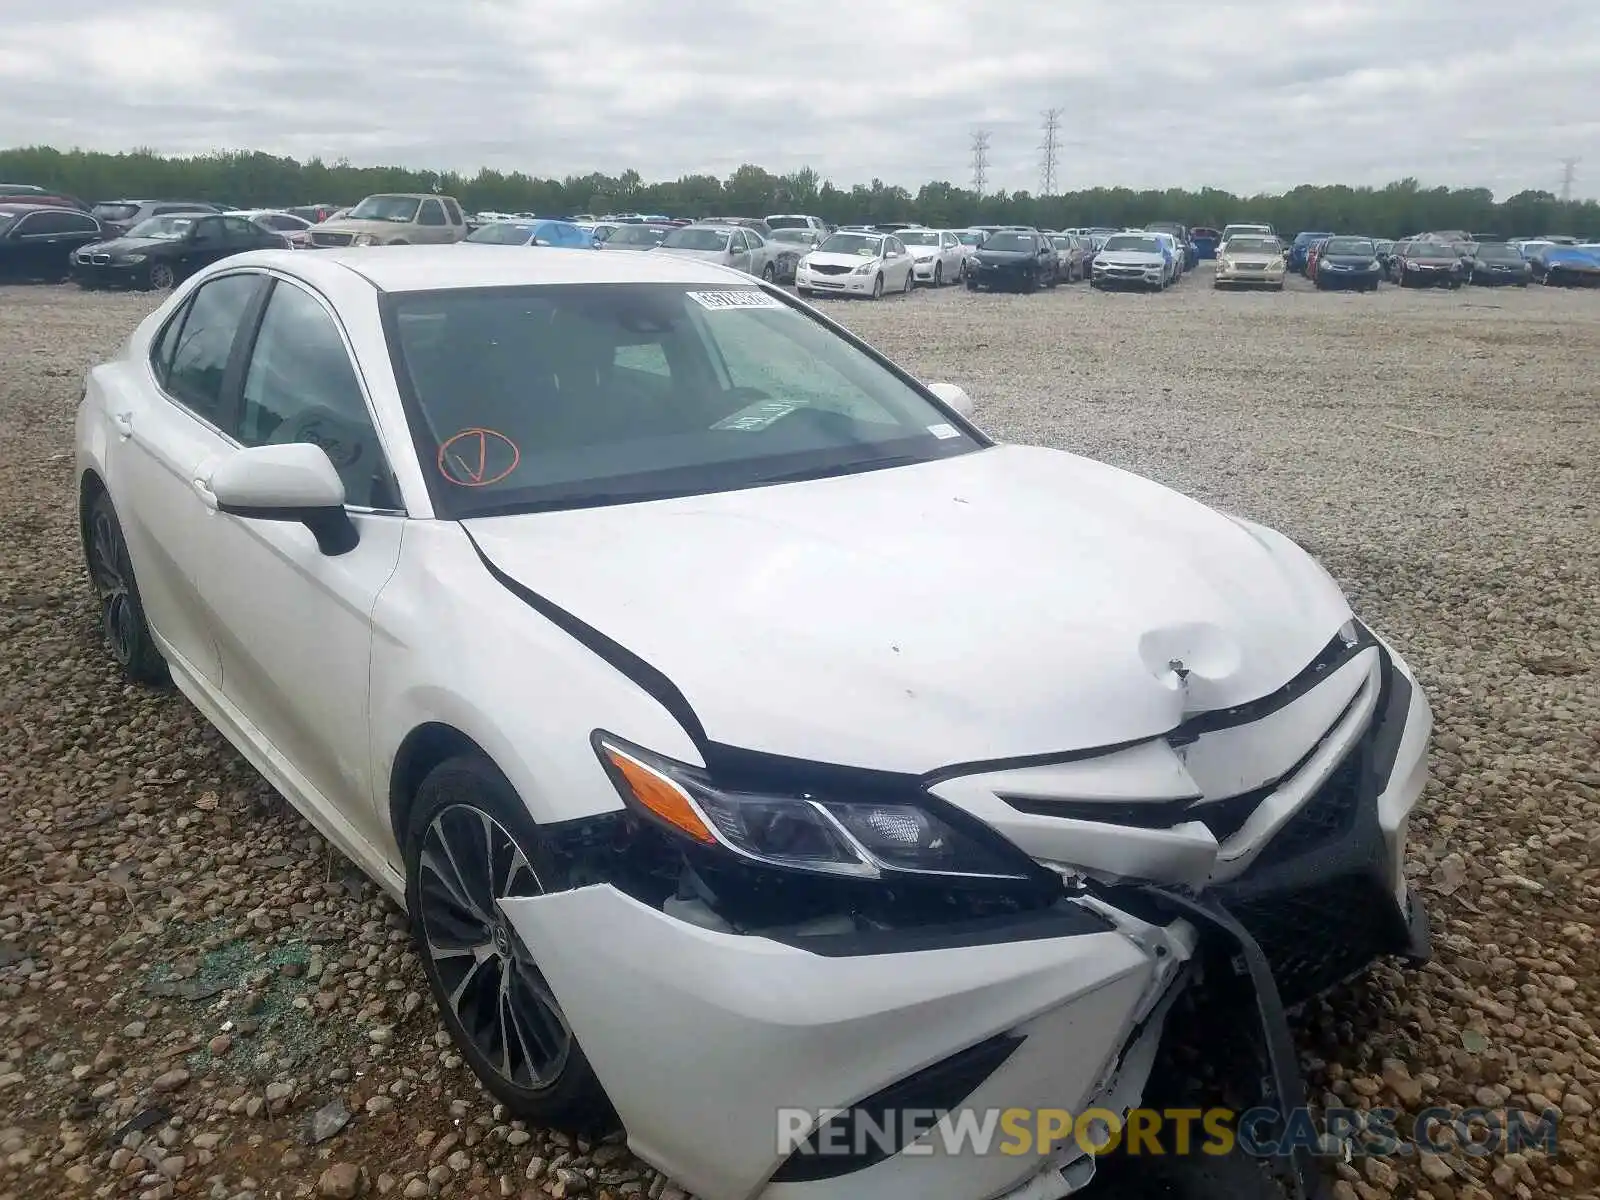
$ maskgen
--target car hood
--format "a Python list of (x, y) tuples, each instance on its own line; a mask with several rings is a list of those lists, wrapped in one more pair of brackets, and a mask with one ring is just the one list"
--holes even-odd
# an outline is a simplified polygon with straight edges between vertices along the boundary
[(825, 265), (855, 267), (880, 261), (877, 257), (870, 257), (853, 253), (812, 251), (805, 256), (810, 266), (821, 266)]
[(963, 763), (1098, 747), (1161, 735), (1189, 714), (1265, 697), (1303, 670), (1351, 614), (1328, 573), (1281, 535), (1239, 522), (1146, 479), (1059, 450), (1001, 445), (928, 463), (706, 496), (563, 512), (468, 519), (463, 524), (494, 569), (598, 631), (673, 681), (713, 742), (807, 760), (912, 773)]
[(320, 223), (312, 229), (356, 234), (366, 233), (390, 235), (414, 227), (414, 222), (387, 221), (383, 220), (362, 220), (346, 218), (335, 218)]
[(1156, 252), (1113, 250), (1102, 250), (1097, 254), (1097, 262), (1102, 262), (1108, 265), (1115, 265), (1149, 267), (1164, 264), (1165, 256)]
[(108, 253), (115, 256), (137, 253), (147, 253), (175, 247), (179, 243), (173, 239), (120, 237), (84, 246), (83, 250), (98, 253)]

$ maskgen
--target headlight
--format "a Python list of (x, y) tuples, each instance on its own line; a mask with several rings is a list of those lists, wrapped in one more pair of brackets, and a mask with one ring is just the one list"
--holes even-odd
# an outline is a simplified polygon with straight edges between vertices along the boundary
[(1218, 260), (1218, 267), (1222, 270), (1230, 270), (1234, 267), (1232, 261), (1226, 258), (1222, 258)]
[(751, 863), (789, 870), (872, 880), (912, 876), (932, 876), (1019, 880), (1033, 878), (1033, 863), (998, 834), (965, 833), (920, 805), (889, 800), (851, 799), (813, 795), (774, 795), (737, 792), (717, 787), (704, 770), (661, 758), (598, 732), (593, 740), (604, 767), (628, 808), (704, 851), (730, 854)]
[(129, 254), (122, 257), (120, 261), (129, 264), (137, 264), (145, 261), (147, 255), (141, 254)]
[(351, 244), (355, 246), (367, 246), (376, 244), (376, 236), (368, 233), (360, 233), (353, 237)]
[(805, 269), (810, 267), (810, 262), (809, 257), (802, 257), (797, 262), (797, 269)]
[(854, 269), (853, 274), (861, 275), (868, 274), (875, 270), (878, 265), (875, 259), (859, 266)]

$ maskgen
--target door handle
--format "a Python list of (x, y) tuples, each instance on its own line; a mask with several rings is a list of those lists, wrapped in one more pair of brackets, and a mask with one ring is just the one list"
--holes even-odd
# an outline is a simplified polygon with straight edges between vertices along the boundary
[(112, 422), (121, 437), (126, 438), (131, 436), (133, 432), (133, 410), (112, 413)]
[(193, 488), (206, 508), (216, 512), (218, 506), (218, 499), (210, 487), (208, 480), (200, 478), (196, 478), (192, 480)]

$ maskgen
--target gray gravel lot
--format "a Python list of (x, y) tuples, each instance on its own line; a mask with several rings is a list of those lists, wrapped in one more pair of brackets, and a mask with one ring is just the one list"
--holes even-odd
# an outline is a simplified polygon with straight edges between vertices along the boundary
[[(997, 437), (1066, 447), (1148, 474), (1221, 507), (1279, 527), (1314, 551), (1419, 672), (1436, 709), (1435, 777), (1413, 830), (1414, 872), (1434, 918), (1437, 960), (1417, 974), (1381, 966), (1300, 1020), (1300, 1039), (1317, 1101), (1416, 1112), (1434, 1104), (1562, 1112), (1563, 1157), (1376, 1159), (1341, 1169), (1339, 1200), (1588, 1197), (1600, 1182), (1600, 1003), (1600, 294), (1551, 290), (1317, 294), (1296, 279), (1284, 295), (1216, 294), (1203, 272), (1163, 295), (1099, 295), (1080, 285), (1028, 298), (947, 291), (879, 302), (823, 301), (825, 310), (922, 375), (964, 385)], [(75, 528), (70, 434), (84, 368), (113, 350), (157, 297), (0, 287), (0, 1030), (0, 1197), (81, 1195), (196, 1196), (682, 1196), (613, 1141), (595, 1145), (523, 1129), (492, 1108), (439, 1031), (398, 916), (175, 695), (124, 688), (98, 644)]]

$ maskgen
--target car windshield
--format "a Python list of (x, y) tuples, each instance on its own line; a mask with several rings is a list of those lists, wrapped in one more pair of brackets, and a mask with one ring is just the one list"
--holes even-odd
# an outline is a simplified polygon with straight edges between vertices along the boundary
[(976, 246), (982, 243), (984, 239), (984, 235), (976, 232), (964, 232), (956, 235), (958, 239), (963, 245), (970, 246)]
[(882, 237), (858, 233), (834, 233), (818, 249), (823, 252), (858, 256), (870, 258), (881, 256), (884, 241)]
[(1505, 243), (1484, 243), (1479, 245), (1476, 256), (1481, 260), (1492, 261), (1520, 262), (1524, 256), (1514, 247)]
[(985, 240), (982, 249), (1009, 252), (1031, 252), (1034, 248), (1034, 241), (1032, 235), (1013, 231), (997, 231)]
[(415, 219), (420, 205), (419, 198), (397, 195), (374, 195), (364, 199), (347, 214), (348, 219), (409, 223)]
[(1258, 235), (1240, 235), (1230, 240), (1226, 247), (1230, 254), (1271, 254), (1281, 252), (1281, 244), (1277, 239)]
[(1161, 241), (1152, 235), (1139, 235), (1123, 234), (1108, 237), (1102, 248), (1108, 251), (1129, 251), (1156, 254), (1161, 252)]
[(920, 231), (908, 229), (901, 231), (898, 235), (903, 243), (907, 246), (921, 246), (938, 247), (941, 243), (941, 237), (937, 231), (927, 230)]
[(101, 220), (110, 221), (125, 221), (137, 215), (140, 206), (136, 204), (120, 203), (101, 203), (93, 206), (91, 214)]
[(638, 224), (630, 224), (618, 228), (606, 241), (612, 245), (631, 245), (654, 246), (662, 244), (670, 231), (663, 227)]
[(808, 218), (801, 216), (773, 216), (767, 218), (767, 225), (771, 230), (790, 229), (803, 229), (811, 227)]
[(188, 215), (166, 215), (147, 219), (132, 228), (127, 236), (134, 238), (165, 240), (182, 240), (194, 225), (195, 217)]
[(730, 237), (728, 230), (690, 227), (685, 227), (674, 230), (665, 237), (661, 244), (665, 248), (678, 248), (701, 251), (719, 251), (726, 248)]
[(1413, 244), (1409, 252), (1411, 257), (1429, 259), (1453, 259), (1459, 257), (1457, 250), (1451, 245), (1433, 242), (1419, 242)]
[(482, 226), (468, 235), (465, 240), (468, 242), (504, 245), (527, 245), (534, 235), (535, 225), (497, 222)]
[(759, 288), (650, 283), (393, 292), (381, 300), (391, 357), (408, 407), (415, 443), (440, 515), (452, 519), (508, 512), (586, 507), (727, 490), (944, 458), (981, 445), (904, 379), (812, 317)]
[(1371, 239), (1343, 237), (1330, 239), (1325, 248), (1325, 253), (1330, 256), (1365, 256), (1370, 258), (1376, 251)]

